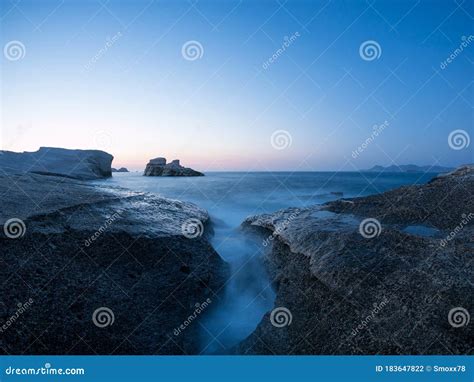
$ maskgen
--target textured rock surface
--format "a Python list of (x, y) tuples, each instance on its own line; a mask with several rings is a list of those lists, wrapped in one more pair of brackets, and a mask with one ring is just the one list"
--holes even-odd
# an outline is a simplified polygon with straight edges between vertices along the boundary
[(144, 172), (144, 176), (204, 176), (204, 174), (189, 168), (181, 166), (179, 160), (174, 160), (170, 163), (166, 164), (166, 158), (156, 158), (149, 161)]
[(343, 212), (383, 219), (384, 222), (394, 224), (424, 224), (443, 229), (454, 228), (462, 218), (462, 214), (467, 214), (474, 211), (473, 207), (474, 179), (474, 166), (470, 165), (459, 168), (452, 172), (440, 175), (431, 180), (427, 185), (417, 186), (407, 186), (378, 195), (361, 198), (352, 199), (350, 203), (343, 200), (337, 201), (329, 204), (328, 210), (339, 213)]
[(5, 174), (38, 173), (36, 174), (53, 175), (76, 179), (87, 180), (97, 179), (111, 176), (111, 165), (113, 156), (105, 152), (97, 150), (73, 150), (58, 148), (41, 147), (37, 152), (25, 152), (21, 153), (6, 151), (0, 151), (0, 175)]
[(127, 168), (123, 167), (122, 167), (118, 169), (114, 168), (111, 169), (112, 173), (116, 172), (123, 173), (123, 172), (127, 173), (130, 171)]
[[(249, 217), (243, 225), (265, 230), (266, 243), (273, 243), (266, 260), (277, 291), (276, 307), (285, 307), (292, 313), (291, 325), (279, 328), (272, 325), (269, 313), (264, 317), (254, 333), (235, 350), (240, 353), (284, 354), (473, 354), (474, 332), (472, 323), (458, 327), (451, 325), (448, 317), (451, 310), (462, 308), (473, 314), (474, 203), (474, 171), (472, 165), (434, 179), (426, 185), (404, 187), (378, 195), (332, 202), (324, 205), (301, 209), (291, 208), (272, 214)], [(436, 233), (430, 237), (406, 233), (405, 228), (412, 225), (427, 226)], [(369, 218), (377, 218), (381, 226), (374, 231), (363, 231), (361, 222)]]
[(149, 164), (158, 165), (162, 165), (162, 166), (166, 165), (166, 158), (160, 157), (152, 159), (149, 162)]
[[(193, 323), (177, 336), (172, 332), (196, 310), (196, 305), (217, 298), (215, 293), (227, 279), (227, 266), (209, 244), (205, 235), (191, 239), (184, 237), (182, 226), (188, 222), (202, 222), (204, 228), (208, 219), (207, 212), (192, 204), (162, 198), (147, 194), (129, 192), (121, 189), (100, 187), (65, 178), (27, 174), (0, 177), (0, 223), (3, 227), (0, 234), (2, 290), (0, 304), (0, 319), (2, 334), (0, 338), (0, 354), (193, 354), (199, 352), (198, 334), (199, 324)], [(110, 308), (114, 316), (113, 324), (102, 328), (94, 324), (93, 315), (96, 309)], [(5, 235), (18, 234), (8, 222), (12, 217), (24, 221), (23, 237), (12, 238)], [(33, 301), (18, 315), (18, 304)]]

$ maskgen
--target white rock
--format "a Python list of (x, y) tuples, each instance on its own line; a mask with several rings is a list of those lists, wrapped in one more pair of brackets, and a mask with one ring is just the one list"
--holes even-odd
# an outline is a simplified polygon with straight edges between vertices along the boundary
[(97, 150), (72, 150), (60, 148), (41, 147), (37, 152), (26, 152), (20, 153), (8, 151), (0, 151), (0, 174), (11, 174), (34, 173), (45, 175), (53, 175), (70, 178), (85, 180), (89, 180), (107, 177), (111, 176), (111, 165), (113, 156), (105, 152)]

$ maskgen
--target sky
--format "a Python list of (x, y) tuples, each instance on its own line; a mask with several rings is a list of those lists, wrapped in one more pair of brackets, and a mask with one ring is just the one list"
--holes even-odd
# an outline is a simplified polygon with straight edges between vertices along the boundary
[(473, 94), (474, 30), (474, 3), (468, 0), (418, 1), (279, 1), (33, 0), (0, 0), (1, 86), (1, 124), (0, 149), (16, 151), (35, 151), (41, 146), (104, 150), (114, 155), (113, 166), (139, 170), (153, 157), (180, 158), (182, 164), (201, 170), (271, 171), (352, 171), (378, 165), (407, 164), (455, 166), (474, 162)]

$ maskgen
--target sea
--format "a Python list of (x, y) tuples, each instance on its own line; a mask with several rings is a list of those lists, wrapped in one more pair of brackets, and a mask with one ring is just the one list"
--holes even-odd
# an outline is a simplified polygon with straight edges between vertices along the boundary
[(211, 243), (216, 251), (230, 265), (230, 277), (217, 299), (212, 300), (211, 306), (201, 319), (193, 323), (200, 326), (201, 354), (225, 354), (252, 333), (265, 314), (274, 308), (275, 292), (264, 265), (264, 251), (261, 239), (241, 229), (241, 224), (246, 217), (253, 215), (273, 212), (288, 207), (301, 207), (324, 203), (341, 198), (351, 198), (384, 192), (405, 185), (424, 184), (437, 175), (433, 173), (383, 173), (361, 172), (207, 172), (204, 177), (146, 177), (140, 172), (114, 173), (112, 178), (98, 181), (96, 183), (123, 187), (134, 191), (149, 192), (165, 197), (194, 203), (207, 210), (211, 218), (213, 230)]

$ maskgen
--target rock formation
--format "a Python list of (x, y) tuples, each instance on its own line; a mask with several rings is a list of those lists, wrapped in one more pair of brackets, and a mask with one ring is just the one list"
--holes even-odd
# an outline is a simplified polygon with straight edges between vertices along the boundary
[(366, 172), (389, 173), (441, 173), (448, 172), (454, 170), (454, 168), (434, 165), (435, 166), (421, 166), (410, 164), (406, 165), (393, 165), (385, 167), (378, 165), (372, 167), (372, 168), (365, 170), (361, 170)]
[(184, 323), (203, 301), (215, 303), (219, 296), (213, 292), (221, 289), (227, 279), (227, 265), (211, 247), (204, 230), (209, 217), (206, 211), (192, 204), (110, 187), (92, 185), (61, 177), (20, 174), (0, 177), (0, 244), (3, 265), (0, 269), (0, 278), (5, 281), (1, 289), (0, 322), (9, 324), (3, 327), (0, 342), (0, 354), (196, 354), (200, 352), (199, 335), (200, 325), (196, 322), (189, 324), (182, 333), (175, 334), (175, 329)]
[(122, 167), (118, 169), (114, 168), (112, 168), (111, 172), (114, 173), (127, 173), (130, 171), (127, 168), (123, 167)]
[(180, 165), (180, 161), (176, 159), (170, 163), (166, 164), (166, 158), (159, 157), (154, 159), (150, 160), (146, 167), (144, 174), (146, 176), (204, 176), (204, 174), (200, 172), (194, 170), (190, 168), (184, 167)]
[[(247, 354), (471, 354), (474, 335), (474, 326), (468, 321), (474, 312), (472, 280), (474, 273), (472, 265), (474, 242), (474, 166), (466, 166), (446, 175), (438, 176), (427, 184), (402, 187), (385, 193), (366, 197), (340, 200), (308, 208), (290, 208), (271, 214), (249, 217), (243, 225), (249, 229), (257, 229), (263, 233), (263, 245), (270, 248), (266, 261), (277, 292), (275, 307), (280, 309), (280, 322), (269, 312), (262, 320), (255, 332), (237, 347), (236, 352)], [(414, 234), (408, 227), (429, 228), (429, 235)]]
[(76, 179), (89, 180), (107, 177), (111, 177), (111, 165), (113, 156), (105, 152), (97, 150), (72, 150), (60, 148), (41, 147), (37, 152), (26, 152), (20, 153), (8, 151), (0, 151), (0, 174), (11, 174), (34, 173), (45, 175), (53, 175)]

